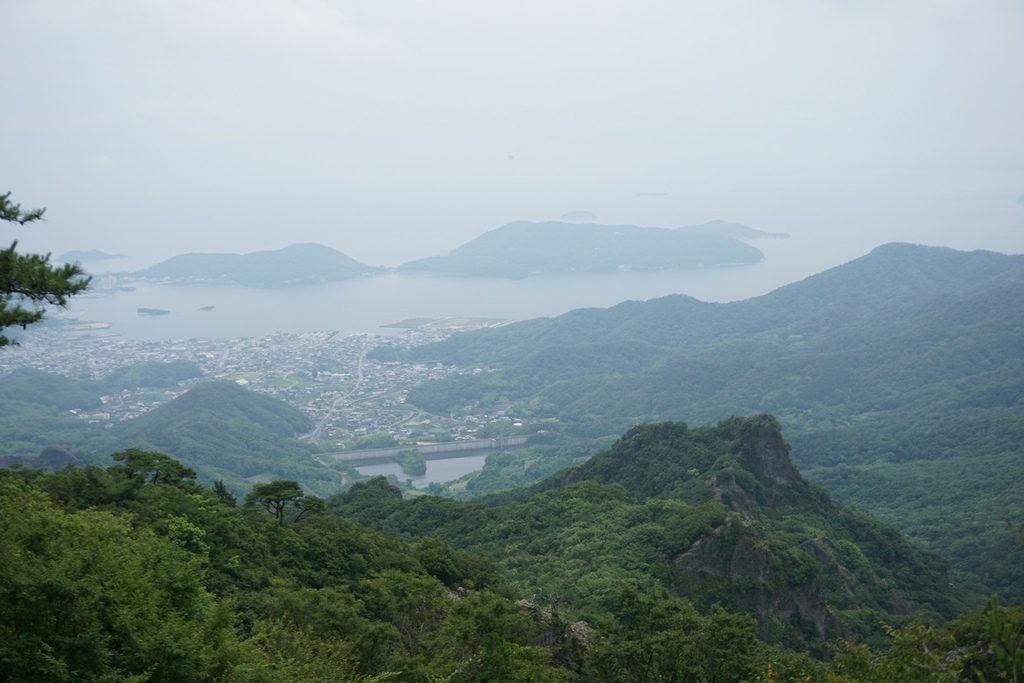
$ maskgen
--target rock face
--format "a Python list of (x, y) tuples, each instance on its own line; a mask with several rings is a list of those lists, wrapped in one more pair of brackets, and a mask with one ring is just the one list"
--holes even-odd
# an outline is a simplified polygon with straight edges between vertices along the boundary
[(739, 462), (768, 488), (765, 504), (772, 506), (779, 504), (787, 497), (797, 493), (802, 494), (806, 492), (806, 483), (796, 469), (789, 457), (789, 445), (783, 440), (780, 427), (774, 417), (763, 414), (743, 422), (741, 429), (743, 433), (744, 445), (740, 452)]
[(803, 640), (828, 640), (849, 635), (849, 631), (835, 611), (830, 608), (821, 578), (813, 566), (808, 564), (797, 571), (781, 567), (777, 556), (781, 549), (750, 528), (729, 521), (718, 528), (718, 533), (701, 538), (686, 552), (676, 557), (673, 566), (673, 586), (677, 593), (705, 608), (717, 602), (748, 611), (756, 616), (760, 637), (794, 643)]
[(611, 449), (549, 481), (549, 486), (562, 486), (585, 480), (621, 485), (635, 498), (676, 498), (696, 506), (719, 502), (720, 517), (710, 530), (697, 536), (688, 547), (671, 558), (670, 589), (704, 609), (716, 604), (756, 616), (760, 637), (828, 655), (823, 644), (863, 633), (881, 620), (912, 613), (952, 615), (957, 608), (941, 595), (949, 581), (943, 561), (918, 549), (891, 528), (835, 505), (823, 490), (804, 480), (793, 464), (778, 422), (771, 415), (763, 415), (730, 418), (713, 427), (692, 429), (681, 423), (642, 424), (628, 431)]

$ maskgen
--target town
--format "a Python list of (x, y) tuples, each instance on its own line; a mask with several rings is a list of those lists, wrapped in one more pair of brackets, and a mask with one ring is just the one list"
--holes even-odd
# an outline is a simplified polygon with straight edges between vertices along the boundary
[(383, 344), (405, 348), (444, 339), (459, 328), (425, 324), (411, 327), (399, 335), (342, 335), (332, 332), (281, 334), (258, 338), (208, 339), (183, 339), (159, 341), (132, 340), (86, 330), (69, 331), (58, 326), (30, 330), (22, 336), (20, 345), (9, 347), (0, 358), (0, 377), (22, 366), (80, 379), (101, 379), (117, 369), (140, 363), (190, 361), (200, 369), (203, 375), (167, 388), (132, 388), (104, 397), (102, 410), (78, 414), (81, 419), (107, 424), (132, 419), (178, 397), (197, 382), (213, 379), (230, 380), (258, 392), (275, 396), (302, 410), (314, 425), (309, 433), (299, 436), (326, 451), (381, 445), (465, 440), (506, 433), (523, 423), (502, 410), (492, 414), (429, 415), (404, 402), (409, 389), (419, 383), (465, 372), (483, 372), (483, 368), (461, 368), (432, 364), (412, 364), (379, 361), (366, 357), (369, 351)]

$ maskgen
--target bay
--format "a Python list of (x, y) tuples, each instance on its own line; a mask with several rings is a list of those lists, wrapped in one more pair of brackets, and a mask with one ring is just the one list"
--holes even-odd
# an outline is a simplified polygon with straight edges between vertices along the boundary
[[(279, 333), (334, 331), (344, 334), (396, 334), (402, 331), (382, 326), (410, 318), (480, 317), (513, 320), (556, 316), (577, 308), (612, 306), (626, 300), (645, 300), (671, 294), (686, 294), (704, 301), (732, 301), (756, 296), (835, 264), (821, 251), (817, 259), (806, 259), (807, 250), (795, 248), (794, 240), (760, 240), (757, 246), (768, 255), (762, 263), (747, 266), (641, 273), (626, 272), (595, 275), (542, 276), (516, 280), (496, 278), (462, 278), (391, 273), (317, 285), (276, 289), (258, 289), (228, 284), (174, 285), (135, 282), (125, 278), (96, 277), (93, 292), (74, 299), (65, 315), (77, 320), (110, 324), (104, 332), (125, 338), (157, 341), (181, 339), (263, 337)], [(139, 315), (139, 308), (166, 310), (166, 315)]]

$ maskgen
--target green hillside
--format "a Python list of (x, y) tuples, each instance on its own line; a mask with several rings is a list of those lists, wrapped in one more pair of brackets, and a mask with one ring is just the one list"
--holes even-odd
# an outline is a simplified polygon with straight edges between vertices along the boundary
[(741, 265), (760, 262), (765, 256), (758, 250), (730, 236), (668, 229), (553, 222), (534, 223), (522, 221), (511, 223), (486, 233), (457, 248), (444, 257), (432, 257), (402, 264), (400, 271), (483, 277), (522, 277), (541, 274), (566, 274), (623, 271), (641, 271)]
[[(945, 580), (942, 563), (910, 546), (897, 533), (861, 515), (844, 513), (794, 472), (773, 419), (762, 416), (691, 430), (680, 424), (643, 425), (627, 433), (611, 450), (539, 487), (484, 504), (433, 498), (406, 501), (380, 478), (332, 500), (330, 507), (351, 519), (326, 512), (322, 501), (285, 480), (252, 489), (242, 502), (218, 485), (211, 490), (195, 484), (193, 472), (162, 453), (133, 450), (113, 454), (113, 467), (68, 468), (49, 473), (24, 469), (0, 469), (0, 673), (9, 681), (291, 682), (334, 681), (421, 683), (725, 681), (864, 683), (921, 683), (945, 680), (1012, 680), (1024, 660), (1023, 611), (994, 605), (934, 627), (908, 618), (932, 620), (969, 594)], [(450, 535), (463, 545), (501, 549), (501, 562), (453, 547), (438, 536)], [(405, 542), (354, 522), (357, 515), (421, 540)], [(880, 633), (876, 619), (906, 624)]]
[(897, 244), (883, 246), (860, 259), (754, 299), (726, 304), (708, 304), (681, 295), (585, 311), (452, 337), (446, 342), (412, 349), (403, 357), (493, 370), (422, 385), (409, 393), (409, 403), (442, 414), (486, 403), (489, 410), (503, 409), (545, 431), (549, 445), (495, 460), (469, 489), (479, 492), (532, 480), (529, 464), (548, 457), (564, 466), (580, 455), (568, 446), (567, 437), (592, 439), (637, 422), (668, 419), (710, 423), (726, 415), (768, 411), (778, 416), (794, 446), (794, 460), (812, 479), (827, 484), (840, 501), (857, 503), (898, 525), (1011, 600), (1024, 600), (1024, 558), (1005, 522), (1024, 522), (1024, 492), (1014, 484), (1024, 478), (1024, 344), (1024, 257)]
[(984, 600), (984, 595), (963, 584), (953, 587), (945, 562), (933, 553), (922, 551), (891, 527), (832, 503), (824, 490), (803, 480), (788, 458), (788, 448), (773, 417), (727, 419), (715, 427), (689, 429), (682, 423), (645, 424), (631, 429), (608, 450), (533, 487), (471, 504), (426, 497), (401, 502), (381, 479), (358, 485), (330, 501), (329, 508), (345, 517), (411, 540), (438, 535), (459, 548), (487, 552), (508, 570), (511, 578), (536, 600), (556, 600), (567, 610), (616, 611), (624, 590), (663, 591), (686, 598), (705, 611), (715, 604), (756, 617), (759, 635), (770, 641), (825, 655), (843, 638), (877, 638), (880, 623), (901, 623), (911, 615), (936, 623)]
[(110, 453), (117, 449), (138, 448), (168, 453), (195, 470), (205, 484), (221, 479), (231, 490), (246, 491), (253, 482), (284, 478), (298, 480), (309, 490), (324, 496), (342, 490), (346, 476), (355, 473), (335, 463), (316, 459), (311, 448), (294, 437), (311, 429), (308, 418), (284, 401), (256, 393), (229, 381), (200, 382), (176, 398), (134, 419), (108, 423), (91, 416), (105, 410), (102, 398), (128, 387), (156, 394), (155, 399), (166, 400), (162, 392), (202, 375), (198, 366), (189, 362), (145, 362), (118, 369), (101, 380), (82, 380), (26, 369), (14, 371), (0, 380), (0, 464), (58, 469), (68, 464), (108, 466)]
[(311, 284), (340, 280), (376, 272), (378, 269), (362, 264), (339, 252), (319, 244), (294, 244), (278, 250), (255, 252), (244, 254), (211, 254), (195, 253), (176, 256), (134, 274), (139, 277), (176, 283), (225, 281), (252, 287), (278, 287)]
[(315, 459), (311, 448), (294, 438), (311, 427), (308, 419), (298, 410), (278, 399), (253, 392), (229, 381), (212, 381), (200, 384), (179, 397), (133, 420), (123, 423), (115, 429), (116, 443), (120, 448), (139, 448), (164, 452), (196, 470), (203, 481), (223, 480), (230, 488), (241, 491), (249, 488), (253, 482), (287, 479), (300, 480), (308, 490), (323, 496), (340, 490), (344, 482), (343, 469)]
[[(93, 453), (109, 453), (112, 443), (109, 435), (100, 426), (81, 419), (74, 411), (97, 411), (102, 409), (102, 385), (98, 382), (68, 378), (24, 367), (0, 378), (0, 465), (22, 464), (62, 467), (70, 463), (94, 463)], [(46, 462), (40, 462), (39, 455), (47, 448), (59, 449), (49, 451)]]

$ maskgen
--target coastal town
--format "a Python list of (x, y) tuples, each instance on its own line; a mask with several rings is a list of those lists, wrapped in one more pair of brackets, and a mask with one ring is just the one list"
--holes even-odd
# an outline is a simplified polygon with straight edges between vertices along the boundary
[(409, 389), (419, 383), (465, 372), (483, 372), (481, 368), (457, 368), (434, 363), (383, 362), (367, 357), (371, 350), (384, 344), (406, 348), (440, 340), (459, 330), (494, 323), (490, 321), (435, 321), (426, 319), (410, 321), (399, 335), (343, 335), (333, 332), (278, 334), (261, 338), (136, 340), (104, 335), (102, 331), (64, 330), (60, 326), (30, 330), (19, 345), (10, 347), (0, 357), (0, 376), (24, 367), (75, 378), (99, 380), (120, 369), (141, 363), (191, 362), (199, 371), (195, 377), (165, 388), (134, 387), (103, 397), (103, 409), (78, 414), (81, 419), (106, 424), (132, 419), (181, 395), (198, 382), (216, 379), (233, 381), (252, 390), (280, 398), (307, 414), (314, 427), (301, 437), (327, 451), (351, 448), (372, 435), (387, 435), (402, 443), (475, 439), (484, 434), (508, 432), (507, 428), (521, 423), (505, 413), (443, 416), (429, 415), (404, 402)]

